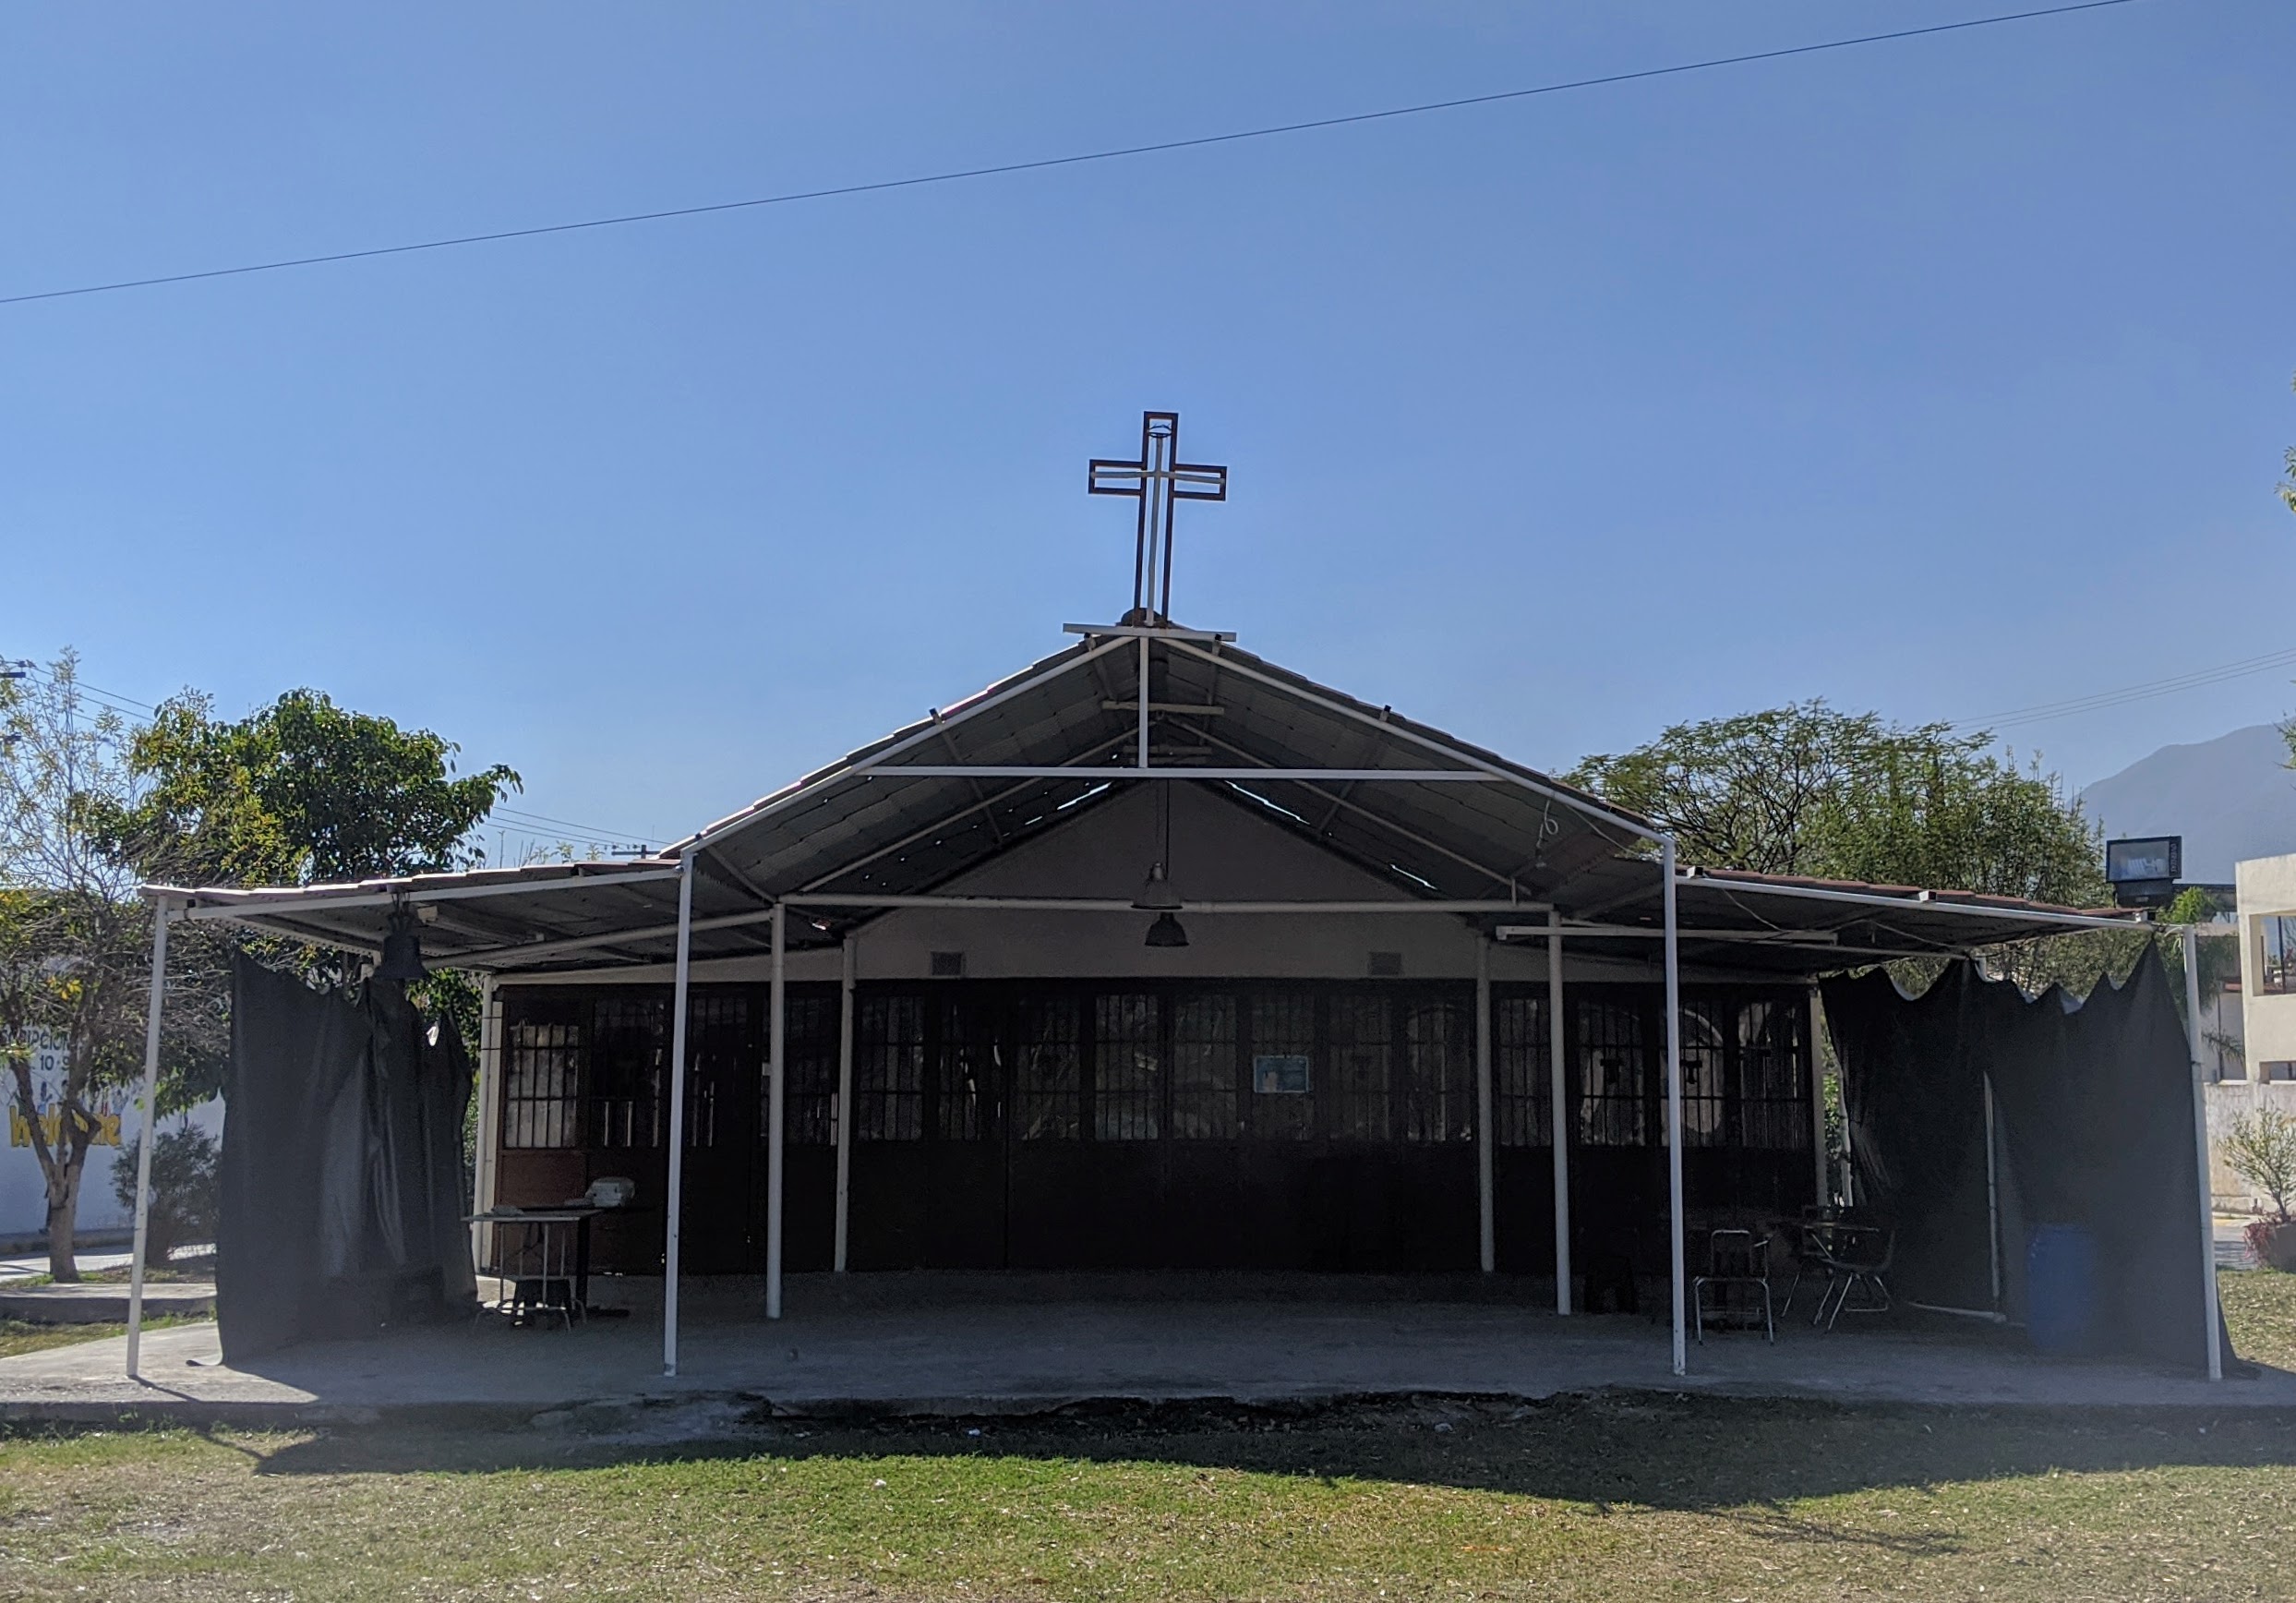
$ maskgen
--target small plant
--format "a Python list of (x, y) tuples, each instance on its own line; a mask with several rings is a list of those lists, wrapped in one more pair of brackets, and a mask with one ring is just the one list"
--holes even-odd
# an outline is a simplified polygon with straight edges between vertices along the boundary
[(2239, 1117), (2227, 1133), (2222, 1143), (2227, 1162), (2236, 1174), (2272, 1199), (2274, 1216), (2253, 1223), (2243, 1231), (2249, 1248), (2262, 1261), (2277, 1269), (2296, 1270), (2296, 1221), (2290, 1218), (2290, 1201), (2296, 1194), (2296, 1115), (2266, 1107)]
[(2226, 1160), (2236, 1175), (2272, 1199), (2277, 1223), (2290, 1220), (2290, 1200), (2296, 1196), (2296, 1116), (2278, 1109), (2266, 1108), (2238, 1117), (2222, 1141)]
[[(203, 1130), (187, 1126), (178, 1130), (160, 1134), (152, 1150), (150, 1203), (148, 1223), (146, 1262), (162, 1266), (176, 1246), (213, 1240), (218, 1215), (218, 1146)], [(132, 1214), (136, 1199), (137, 1167), (130, 1150), (113, 1167), (114, 1195)]]

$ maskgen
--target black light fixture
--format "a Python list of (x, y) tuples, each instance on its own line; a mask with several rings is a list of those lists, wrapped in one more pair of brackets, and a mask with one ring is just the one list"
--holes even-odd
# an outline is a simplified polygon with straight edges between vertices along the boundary
[(375, 979), (409, 982), (421, 980), (427, 972), (421, 953), (416, 916), (404, 904), (399, 904), (391, 912), (379, 959), (373, 972)]
[(1145, 939), (1145, 946), (1151, 948), (1179, 948), (1188, 946), (1189, 941), (1184, 927), (1172, 911), (1164, 911), (1151, 923)]
[(1183, 902), (1168, 879), (1167, 866), (1170, 857), (1170, 780), (1160, 793), (1162, 857), (1152, 864), (1134, 905), (1137, 910), (1156, 911), (1159, 915), (1147, 933), (1145, 946), (1153, 948), (1177, 948), (1188, 946), (1187, 933), (1175, 915)]

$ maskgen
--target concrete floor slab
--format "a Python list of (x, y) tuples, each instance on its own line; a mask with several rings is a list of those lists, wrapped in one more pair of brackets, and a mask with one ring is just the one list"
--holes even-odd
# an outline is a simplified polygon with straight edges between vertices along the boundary
[(441, 1408), (538, 1413), (606, 1400), (745, 1396), (789, 1412), (1022, 1413), (1083, 1401), (1221, 1399), (1274, 1405), (1364, 1394), (1436, 1393), (1522, 1398), (1622, 1388), (1883, 1404), (2296, 1406), (2296, 1376), (2276, 1370), (2220, 1383), (2131, 1364), (2042, 1360), (1989, 1330), (1850, 1323), (1829, 1334), (1788, 1320), (1776, 1344), (1737, 1333), (1693, 1348), (1689, 1377), (1671, 1375), (1665, 1327), (1633, 1316), (1561, 1318), (1522, 1304), (1312, 1294), (1315, 1288), (1194, 1284), (1165, 1296), (1050, 1295), (1062, 1287), (990, 1278), (865, 1276), (841, 1285), (794, 1284), (784, 1320), (764, 1322), (746, 1289), (690, 1289), (678, 1377), (662, 1375), (658, 1318), (648, 1309), (566, 1330), (513, 1328), (499, 1320), (305, 1345), (226, 1368), (211, 1326), (168, 1329), (145, 1337), (144, 1382), (126, 1380), (119, 1338), (0, 1359), (0, 1415), (90, 1418), (123, 1410), (251, 1423), (367, 1416), (380, 1411)]

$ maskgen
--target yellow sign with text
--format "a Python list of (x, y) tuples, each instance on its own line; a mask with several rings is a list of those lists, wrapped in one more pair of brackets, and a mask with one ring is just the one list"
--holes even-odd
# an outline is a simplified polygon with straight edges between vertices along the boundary
[[(116, 1112), (97, 1112), (94, 1116), (96, 1127), (90, 1139), (90, 1146), (121, 1147), (121, 1115)], [(10, 1147), (29, 1147), (34, 1145), (31, 1120), (21, 1109), (11, 1107), (8, 1112)], [(52, 1150), (63, 1145), (63, 1111), (62, 1107), (53, 1107), (38, 1115), (42, 1137)]]

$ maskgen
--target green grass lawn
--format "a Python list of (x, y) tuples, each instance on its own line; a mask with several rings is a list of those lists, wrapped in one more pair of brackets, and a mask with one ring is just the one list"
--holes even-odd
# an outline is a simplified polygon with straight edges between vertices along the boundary
[[(2296, 1585), (2296, 1413), (1878, 1408), (1664, 1396), (1559, 1400), (1529, 1407), (1428, 1401), (1277, 1414), (1207, 1406), (982, 1423), (721, 1421), (717, 1440), (666, 1445), (655, 1412), (607, 1416), (605, 1434), (567, 1428), (447, 1428), (398, 1424), (331, 1432), (7, 1432), (0, 1426), (0, 1597), (584, 1597), (1049, 1599), (1338, 1598), (1836, 1599), (2287, 1598)], [(2296, 1344), (2296, 1275), (2226, 1276), (2227, 1314), (2242, 1351), (2267, 1361)]]
[(1835, 1408), (1821, 1404), (1663, 1398), (1558, 1401), (1531, 1407), (1408, 1403), (1288, 1416), (1196, 1408), (987, 1425), (754, 1423), (711, 1445), (667, 1449), (561, 1430), (464, 1431), (390, 1427), (322, 1434), (96, 1433), (0, 1440), (0, 1596), (137, 1597), (840, 1597), (1154, 1599), (1388, 1597), (1832, 1598), (2287, 1597), (2296, 1507), (2296, 1416), (2168, 1413)]
[[(56, 1324), (0, 1318), (0, 1357), (125, 1334), (125, 1323)], [(178, 1315), (162, 1315), (146, 1319), (145, 1330), (159, 1330), (184, 1323), (205, 1322), (204, 1318)]]
[(2296, 1274), (2269, 1270), (2219, 1272), (2218, 1282), (2227, 1329), (2238, 1355), (2246, 1359), (2296, 1371)]

